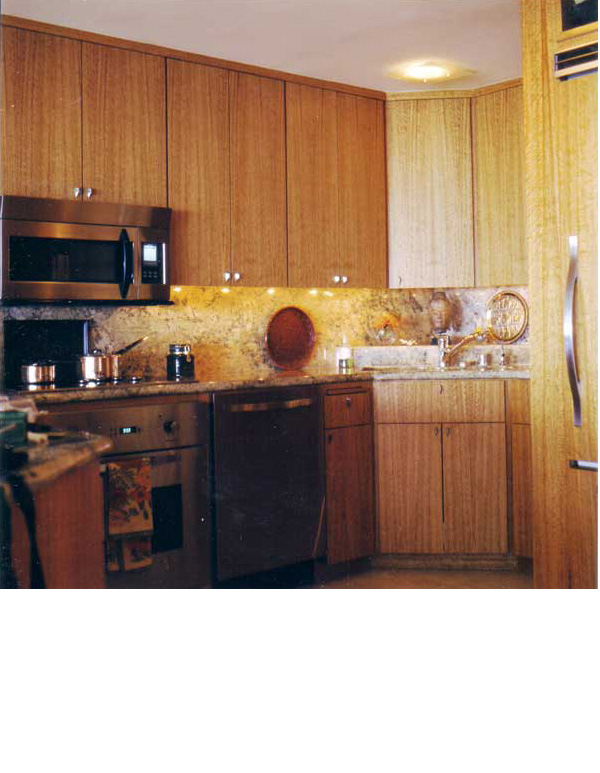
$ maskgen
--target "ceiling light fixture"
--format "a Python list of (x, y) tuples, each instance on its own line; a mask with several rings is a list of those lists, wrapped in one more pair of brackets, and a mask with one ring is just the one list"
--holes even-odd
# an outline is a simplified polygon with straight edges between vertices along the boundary
[(427, 61), (421, 60), (396, 64), (389, 68), (388, 75), (400, 80), (428, 82), (431, 81), (450, 80), (474, 73), (473, 71), (449, 62), (430, 60)]

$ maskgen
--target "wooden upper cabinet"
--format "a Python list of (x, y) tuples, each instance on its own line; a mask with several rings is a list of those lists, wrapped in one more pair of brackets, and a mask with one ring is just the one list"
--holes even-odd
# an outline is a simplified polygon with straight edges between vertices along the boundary
[(474, 285), (472, 174), (470, 100), (466, 98), (393, 100), (387, 105), (388, 219), (390, 246), (390, 287), (466, 287)]
[(284, 83), (274, 79), (234, 72), (229, 72), (231, 164), (231, 247), (233, 272), (242, 275), (233, 283), (248, 286), (287, 286), (287, 223)]
[(525, 242), (524, 203), (524, 139), (522, 86), (518, 86), (472, 98), (475, 229), (475, 269), (477, 286), (528, 284), (528, 267)]
[(92, 188), (94, 200), (154, 206), (167, 206), (166, 147), (166, 123), (165, 58), (101, 45), (82, 43), (83, 119), (83, 188)]
[(82, 186), (81, 154), (82, 150), (81, 127), (81, 70), (80, 61), (81, 43), (77, 41), (3, 26), (1, 33), (2, 63), (1, 190), (3, 194), (64, 199), (74, 197), (74, 189)]
[(288, 249), (289, 283), (291, 287), (319, 287), (334, 285), (333, 276), (340, 275), (338, 195), (337, 132), (337, 94), (333, 91), (291, 83), (286, 83), (286, 122), (288, 206)]
[(384, 103), (379, 100), (337, 93), (337, 139), (340, 269), (347, 278), (347, 287), (387, 287), (386, 178), (385, 153)]
[(173, 284), (196, 285), (218, 285), (225, 281), (225, 272), (231, 272), (230, 232), (229, 123), (228, 71), (220, 69), (176, 60), (167, 60), (168, 88), (168, 133), (169, 205), (172, 209), (171, 233), (172, 279)]

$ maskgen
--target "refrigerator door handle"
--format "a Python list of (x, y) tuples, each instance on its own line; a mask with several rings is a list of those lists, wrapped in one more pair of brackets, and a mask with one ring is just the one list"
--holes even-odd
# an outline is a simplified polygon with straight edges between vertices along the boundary
[(570, 460), (569, 463), (570, 468), (585, 471), (589, 471), (598, 472), (598, 464), (597, 462), (582, 460)]
[(578, 237), (573, 235), (568, 238), (570, 261), (564, 299), (563, 314), (563, 332), (567, 369), (573, 404), (574, 416), (574, 427), (582, 427), (581, 404), (581, 387), (576, 365), (575, 346), (574, 312), (575, 300), (575, 290), (578, 277)]

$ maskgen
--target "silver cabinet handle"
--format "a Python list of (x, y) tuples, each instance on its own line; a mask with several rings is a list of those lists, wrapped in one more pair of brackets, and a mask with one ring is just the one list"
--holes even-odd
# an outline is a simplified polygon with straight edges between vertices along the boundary
[(582, 427), (581, 404), (581, 387), (577, 369), (575, 351), (574, 311), (575, 299), (575, 290), (578, 277), (578, 237), (573, 235), (568, 237), (570, 261), (564, 298), (563, 315), (563, 334), (567, 369), (573, 404), (574, 418), (574, 427)]
[(264, 412), (282, 410), (292, 410), (298, 408), (311, 406), (315, 400), (308, 398), (300, 398), (284, 401), (279, 401), (256, 403), (239, 403), (230, 405), (229, 410), (234, 413), (257, 412)]
[(598, 463), (590, 461), (582, 460), (570, 460), (569, 463), (570, 468), (585, 471), (589, 471), (598, 472)]
[(341, 278), (342, 283), (345, 284), (348, 282), (348, 277), (344, 275)]
[(86, 190), (86, 195), (87, 199), (91, 199), (94, 193), (94, 189), (90, 187), (89, 186)]
[(226, 282), (230, 281), (231, 277), (231, 273), (229, 272), (225, 272), (224, 275), (224, 279)]
[(77, 199), (81, 198), (83, 191), (84, 190), (80, 187), (75, 187), (74, 190), (74, 197)]
[(234, 272), (233, 277), (234, 281), (238, 282), (241, 278), (241, 273), (237, 272)]
[(333, 279), (334, 283), (338, 284), (340, 281), (340, 276), (338, 275), (334, 275)]

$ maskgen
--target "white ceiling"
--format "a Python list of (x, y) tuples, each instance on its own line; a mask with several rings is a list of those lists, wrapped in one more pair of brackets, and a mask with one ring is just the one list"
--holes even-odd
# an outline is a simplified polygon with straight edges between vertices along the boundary
[(448, 59), (476, 73), (455, 81), (444, 83), (443, 88), (471, 88), (519, 77), (521, 72), (519, 0), (2, 0), (3, 13), (187, 51), (390, 92), (441, 88), (439, 84), (405, 84), (386, 75), (387, 68), (394, 63), (414, 59)]

